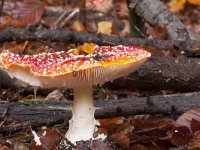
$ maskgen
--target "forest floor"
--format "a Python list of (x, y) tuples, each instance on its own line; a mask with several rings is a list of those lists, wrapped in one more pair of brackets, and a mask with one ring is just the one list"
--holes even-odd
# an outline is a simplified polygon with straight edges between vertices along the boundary
[[(121, 0), (116, 0), (115, 3), (104, 5), (108, 7), (96, 6), (97, 7), (86, 6), (84, 1), (80, 2), (77, 0), (72, 1), (64, 0), (46, 0), (42, 1), (26, 0), (6, 0), (1, 2), (0, 15), (0, 31), (3, 31), (11, 27), (29, 30), (62, 29), (75, 32), (87, 32), (95, 34), (100, 33), (120, 37), (128, 37), (139, 36), (145, 39), (154, 39), (167, 40), (167, 30), (165, 26), (152, 27), (147, 23), (144, 24), (147, 32), (139, 31), (137, 35), (131, 34), (129, 22), (129, 12), (126, 2)], [(103, 141), (97, 140), (84, 142), (84, 141), (79, 142), (75, 147), (71, 145), (72, 149), (108, 150), (113, 149), (138, 150), (178, 150), (189, 149), (196, 150), (200, 149), (200, 109), (191, 109), (182, 114), (175, 114), (159, 113), (130, 115), (101, 117), (98, 119), (101, 124), (95, 134), (103, 133), (107, 135), (107, 140)], [(60, 141), (62, 140), (68, 128), (68, 117), (64, 123), (63, 119), (56, 121), (49, 120), (45, 123), (32, 126), (31, 121), (25, 120), (15, 117), (14, 119), (10, 114), (10, 107), (9, 103), (21, 103), (30, 106), (39, 103), (44, 105), (49, 101), (73, 101), (73, 90), (64, 88), (58, 89), (39, 89), (36, 96), (38, 100), (34, 100), (34, 93), (32, 88), (26, 88), (20, 87), (20, 83), (15, 82), (15, 85), (7, 85), (0, 81), (0, 102), (2, 106), (6, 106), (1, 110), (0, 125), (0, 150), (7, 150), (11, 149), (18, 150), (49, 150), (58, 149)], [(146, 97), (159, 95), (164, 97), (168, 95), (189, 93), (190, 92), (198, 92), (198, 90), (189, 89), (185, 90), (178, 90), (163, 88), (158, 89), (144, 88), (140, 87), (139, 89), (131, 87), (121, 89), (114, 84), (114, 86), (106, 85), (94, 87), (94, 100), (115, 101), (123, 99), (130, 99)], [(15, 41), (9, 41), (1, 42), (1, 48), (0, 53), (4, 49), (8, 49), (13, 52), (21, 54), (37, 54), (43, 52), (53, 52), (77, 47), (82, 44), (77, 43), (52, 42), (37, 40), (39, 41), (27, 41), (23, 42)], [(182, 4), (177, 2), (172, 4), (172, 0), (164, 2), (175, 15), (180, 19), (187, 29), (194, 33), (199, 42), (200, 36), (200, 8), (198, 4), (193, 4), (189, 1)], [(148, 48), (146, 49), (154, 54), (154, 56), (165, 57), (171, 57), (178, 58), (179, 56), (172, 54), (171, 50), (159, 51), (155, 48)], [(41, 145), (37, 145), (35, 138), (40, 136)]]

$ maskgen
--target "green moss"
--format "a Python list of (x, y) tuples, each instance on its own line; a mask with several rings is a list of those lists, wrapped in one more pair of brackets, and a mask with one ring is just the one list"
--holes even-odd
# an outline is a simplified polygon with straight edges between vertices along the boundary
[(46, 102), (46, 100), (42, 98), (40, 99), (23, 99), (18, 102), (29, 105), (36, 104), (45, 104)]

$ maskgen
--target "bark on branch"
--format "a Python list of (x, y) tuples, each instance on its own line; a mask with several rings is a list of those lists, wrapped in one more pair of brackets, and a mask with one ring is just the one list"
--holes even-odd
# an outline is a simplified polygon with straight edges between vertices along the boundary
[(159, 0), (127, 0), (128, 6), (130, 10), (134, 10), (135, 14), (136, 12), (137, 14), (151, 25), (154, 26), (160, 26), (165, 25), (167, 29), (168, 37), (168, 39), (177, 40), (184, 40), (195, 39), (194, 35), (191, 34), (177, 17), (171, 13), (167, 7)]
[[(99, 101), (95, 101), (95, 105), (97, 109), (95, 114), (96, 118), (107, 118), (111, 117), (132, 115), (139, 114), (158, 114), (175, 115), (179, 115), (190, 109), (196, 108), (200, 107), (200, 92), (195, 92), (193, 93), (180, 94), (172, 95), (167, 95), (163, 96), (161, 95), (157, 96), (143, 97), (138, 97), (133, 99), (115, 100), (111, 100), (107, 101), (105, 100)], [(36, 126), (47, 125), (51, 125), (56, 123), (60, 123), (64, 121), (64, 119), (68, 120), (71, 116), (71, 110), (72, 102), (68, 101), (48, 101), (44, 104), (37, 104), (27, 105), (17, 102), (10, 103), (9, 108), (7, 114), (4, 118), (5, 120), (5, 117), (10, 118), (14, 118), (21, 119), (27, 122), (20, 123), (16, 125), (7, 125), (0, 127), (0, 131), (9, 131), (14, 130), (21, 129), (25, 126), (29, 125)], [(4, 114), (4, 111), (8, 105), (6, 104), (0, 104), (0, 115)]]
[(93, 34), (85, 32), (74, 32), (63, 30), (38, 30), (34, 32), (32, 32), (33, 34), (32, 36), (29, 31), (24, 29), (22, 29), (8, 28), (8, 29), (1, 31), (0, 32), (0, 43), (6, 42), (15, 41), (21, 42), (27, 40), (32, 40), (37, 41), (38, 39), (41, 40), (51, 42), (55, 42), (76, 43), (80, 43), (91, 42), (95, 43), (99, 45), (125, 45), (146, 46), (150, 46), (155, 48), (159, 50), (173, 50), (190, 51), (200, 49), (200, 42), (191, 40), (183, 41), (163, 40), (151, 39), (128, 38), (121, 38), (117, 36), (112, 36), (97, 34)]
[(200, 77), (199, 79), (200, 74), (199, 69), (200, 71), (200, 64), (198, 60), (198, 59), (193, 58), (189, 58), (182, 56), (181, 56), (177, 58), (169, 57), (152, 57), (138, 70), (130, 74), (129, 76), (115, 80), (111, 83), (106, 83), (105, 87), (110, 87), (116, 89), (125, 89), (129, 88), (131, 89), (152, 90), (160, 90), (167, 89), (165, 90), (184, 91), (195, 91), (200, 90)]

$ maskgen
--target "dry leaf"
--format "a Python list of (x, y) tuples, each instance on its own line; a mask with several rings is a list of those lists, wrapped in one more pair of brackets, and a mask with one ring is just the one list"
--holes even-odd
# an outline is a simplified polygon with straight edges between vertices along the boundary
[(2, 49), (10, 49), (8, 50), (14, 53), (22, 53), (23, 52), (23, 48), (24, 44), (23, 43), (19, 44), (14, 41), (12, 42), (4, 42), (3, 45)]
[(94, 49), (96, 46), (96, 44), (90, 43), (86, 43), (78, 47), (78, 49), (73, 52), (77, 55), (81, 55), (82, 53), (82, 55), (87, 54), (93, 54), (94, 53)]
[(12, 18), (16, 20), (21, 21), (24, 26), (31, 25), (35, 25), (39, 23), (44, 12), (45, 8), (44, 9), (44, 4), (41, 2), (33, 2), (25, 3), (17, 2), (15, 7), (14, 8), (11, 13), (12, 14)]
[(103, 12), (107, 12), (113, 5), (112, 0), (86, 0), (86, 2), (85, 7), (92, 10)]
[(147, 38), (152, 39), (159, 39), (163, 40), (167, 39), (167, 29), (165, 25), (158, 26), (154, 28), (153, 29), (150, 25), (146, 24), (145, 25), (147, 29), (147, 34), (150, 36)]
[(186, 0), (172, 0), (167, 4), (170, 8), (170, 12), (171, 11), (175, 13), (181, 10), (181, 8), (182, 10), (186, 2)]
[(122, 2), (120, 2), (119, 5), (119, 11), (116, 13), (118, 14), (120, 18), (127, 18), (128, 16), (128, 8), (126, 3)]
[(200, 131), (200, 122), (194, 119), (192, 119), (190, 125), (190, 126), (192, 133), (195, 133), (196, 131)]
[(1, 144), (0, 145), (0, 150), (11, 150), (11, 149)]
[(106, 126), (110, 124), (122, 124), (125, 118), (123, 117), (114, 117), (116, 118), (103, 119), (99, 119), (99, 121), (102, 126)]
[(43, 145), (36, 145), (35, 141), (33, 139), (30, 146), (31, 149), (43, 150), (50, 149), (48, 150), (55, 149), (55, 146), (58, 146), (55, 144), (58, 144), (58, 141), (62, 140), (61, 139), (60, 135), (55, 131), (52, 129), (51, 129), (47, 128), (49, 129), (39, 131), (37, 134), (40, 138), (40, 140), (42, 144)]
[(78, 21), (74, 21), (72, 27), (73, 30), (77, 32), (84, 31), (85, 29), (82, 23)]
[(193, 109), (191, 110), (190, 110), (186, 112), (182, 115), (176, 120), (176, 124), (179, 126), (185, 126), (189, 128), (191, 130), (190, 126), (191, 124), (192, 119), (196, 119), (195, 120), (200, 122), (200, 109)]
[(102, 21), (98, 23), (98, 31), (96, 32), (103, 34), (111, 35), (112, 31), (112, 23), (109, 21)]
[(104, 135), (106, 137), (108, 134), (106, 130), (107, 129), (101, 128), (99, 128), (99, 126), (97, 131), (93, 133), (93, 137), (95, 138), (99, 136), (100, 135)]
[(153, 47), (147, 46), (146, 45), (145, 50), (146, 50), (152, 54), (152, 56), (157, 56), (162, 57), (163, 55), (162, 51), (160, 51)]
[(200, 131), (199, 131), (195, 133), (191, 141), (189, 142), (188, 147), (189, 150), (199, 150), (200, 148)]
[(12, 149), (15, 150), (29, 150), (28, 146), (21, 142), (16, 140), (16, 141), (13, 142), (13, 144)]
[(23, 25), (20, 21), (14, 20), (8, 16), (3, 16), (2, 18), (1, 16), (0, 23), (0, 30), (3, 30), (11, 26), (17, 27), (18, 28), (22, 28), (23, 26)]
[(132, 144), (130, 147), (130, 149), (135, 150), (149, 150), (149, 148), (141, 144)]
[(188, 143), (192, 138), (192, 136), (190, 132), (189, 128), (186, 127), (186, 126), (182, 126), (180, 127), (176, 127), (172, 132), (172, 136), (171, 140), (172, 144), (176, 145), (178, 147), (183, 146), (187, 144), (188, 144)]
[(188, 0), (189, 3), (195, 5), (200, 5), (200, 0)]
[(121, 148), (125, 149), (129, 148), (129, 137), (122, 132), (118, 133), (116, 133), (111, 136), (110, 139), (111, 140), (117, 143)]

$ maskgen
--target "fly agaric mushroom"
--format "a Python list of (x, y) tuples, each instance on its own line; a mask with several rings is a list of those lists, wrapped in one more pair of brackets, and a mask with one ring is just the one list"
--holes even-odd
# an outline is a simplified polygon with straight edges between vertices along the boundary
[(73, 88), (74, 92), (74, 100), (71, 120), (69, 122), (69, 129), (65, 136), (69, 140), (74, 143), (77, 141), (86, 140), (93, 138), (93, 134), (96, 130), (96, 121), (94, 117), (95, 109), (93, 105), (92, 88), (93, 85), (101, 84), (105, 82), (113, 80), (126, 75), (135, 70), (142, 64), (143, 64), (148, 57), (150, 57), (150, 53), (139, 47), (127, 46), (116, 46), (112, 47), (106, 46), (98, 47), (100, 46), (94, 46), (92, 50), (90, 45), (89, 48), (91, 49), (87, 53), (86, 49), (82, 51), (79, 49), (72, 49), (66, 52), (65, 51), (52, 53), (44, 53), (37, 55), (22, 55), (11, 53), (7, 50), (4, 50), (0, 55), (0, 59), (3, 65), (7, 71), (11, 76), (16, 78), (26, 83), (35, 87), (40, 87), (44, 88), (53, 87), (62, 87)]

